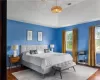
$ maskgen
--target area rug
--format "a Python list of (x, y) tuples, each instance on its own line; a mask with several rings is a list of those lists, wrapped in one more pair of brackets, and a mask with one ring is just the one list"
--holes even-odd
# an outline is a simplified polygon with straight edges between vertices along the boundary
[(43, 77), (34, 71), (29, 69), (16, 72), (12, 73), (18, 80), (86, 80), (93, 74), (99, 69), (97, 69), (85, 66), (76, 65), (75, 67), (76, 71), (76, 72), (72, 69), (74, 68), (71, 68), (68, 70), (63, 71), (62, 74), (62, 79), (60, 77), (59, 71), (54, 77), (53, 73), (51, 76), (51, 74), (46, 76), (44, 79), (43, 78)]

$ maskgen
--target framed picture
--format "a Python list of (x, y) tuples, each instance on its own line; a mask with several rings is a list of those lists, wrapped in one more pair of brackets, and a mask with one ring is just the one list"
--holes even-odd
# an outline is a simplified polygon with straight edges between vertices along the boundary
[(27, 40), (32, 40), (32, 32), (33, 31), (29, 30), (27, 32)]
[(43, 37), (42, 33), (43, 32), (38, 32), (38, 41), (42, 41), (42, 35)]

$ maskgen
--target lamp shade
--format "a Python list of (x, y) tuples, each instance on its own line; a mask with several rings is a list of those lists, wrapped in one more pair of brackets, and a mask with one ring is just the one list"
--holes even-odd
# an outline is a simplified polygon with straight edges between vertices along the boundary
[(18, 49), (18, 45), (12, 45), (12, 50), (17, 50)]
[(54, 48), (54, 44), (50, 44), (50, 48)]

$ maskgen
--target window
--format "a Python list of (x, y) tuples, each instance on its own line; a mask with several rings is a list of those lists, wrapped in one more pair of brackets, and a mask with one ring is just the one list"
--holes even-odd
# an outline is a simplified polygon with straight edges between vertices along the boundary
[(100, 27), (96, 27), (95, 30), (95, 40), (96, 52), (100, 52)]
[(66, 49), (68, 50), (72, 50), (72, 31), (67, 31), (66, 34)]

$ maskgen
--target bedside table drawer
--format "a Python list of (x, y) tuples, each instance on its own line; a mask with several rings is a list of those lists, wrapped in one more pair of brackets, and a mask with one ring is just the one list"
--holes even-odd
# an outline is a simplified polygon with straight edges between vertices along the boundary
[(10, 62), (13, 63), (19, 62), (20, 61), (20, 57), (12, 57), (11, 59), (10, 57)]

